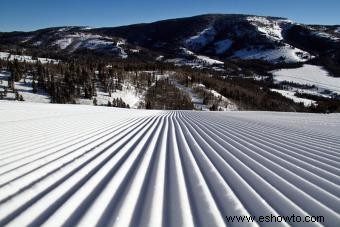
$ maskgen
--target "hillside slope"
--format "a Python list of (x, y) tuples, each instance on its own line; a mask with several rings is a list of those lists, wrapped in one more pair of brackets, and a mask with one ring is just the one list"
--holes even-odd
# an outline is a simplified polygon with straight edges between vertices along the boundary
[[(287, 63), (302, 62), (322, 56), (325, 63), (332, 61), (339, 62), (340, 57), (339, 47), (340, 39), (339, 26), (323, 26), (299, 24), (283, 18), (245, 15), (208, 14), (192, 17), (167, 20), (150, 23), (108, 28), (69, 27), (49, 28), (31, 32), (0, 33), (0, 48), (13, 48), (20, 47), (52, 53), (61, 53), (66, 54), (95, 52), (122, 58), (134, 57), (146, 59), (150, 58), (154, 60), (161, 55), (166, 57), (162, 60), (180, 58), (189, 60), (195, 57), (198, 61), (200, 56), (206, 56), (210, 58), (219, 60), (234, 59), (257, 59), (276, 63), (289, 62)], [(187, 48), (192, 54), (180, 50)]]
[[(52, 105), (0, 102), (0, 145), (0, 225), (17, 226), (61, 226), (130, 226), (222, 226), (257, 225), (272, 226), (272, 223), (228, 223), (226, 216), (242, 215), (261, 216), (323, 216), (325, 226), (339, 226), (340, 222), (340, 152), (340, 115), (331, 115), (261, 112), (210, 113), (186, 111), (143, 111), (67, 105)], [(298, 226), (318, 226), (322, 223), (302, 223)], [(296, 224), (281, 222), (277, 225)]]

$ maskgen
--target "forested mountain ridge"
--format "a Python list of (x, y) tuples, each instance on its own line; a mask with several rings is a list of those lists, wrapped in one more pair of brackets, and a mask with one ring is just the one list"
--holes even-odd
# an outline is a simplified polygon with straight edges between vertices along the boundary
[[(242, 15), (209, 14), (192, 17), (167, 20), (150, 23), (108, 28), (94, 28), (75, 26), (48, 28), (30, 32), (18, 32), (0, 33), (0, 65), (1, 71), (0, 99), (10, 99), (58, 103), (81, 103), (119, 107), (171, 109), (222, 110), (262, 110), (328, 112), (340, 111), (339, 99), (339, 80), (335, 77), (340, 77), (340, 26), (305, 25), (296, 23), (284, 18)], [(26, 91), (44, 96), (27, 95)]]
[(303, 62), (315, 58), (329, 65), (339, 63), (340, 26), (303, 25), (283, 18), (243, 15), (208, 14), (192, 17), (167, 20), (150, 23), (108, 28), (68, 27), (48, 28), (31, 32), (20, 32), (0, 33), (0, 48), (24, 48), (33, 50), (43, 50), (44, 52), (69, 54), (89, 52), (94, 52), (122, 58), (136, 57), (155, 59), (160, 56), (165, 60), (182, 58), (187, 59), (196, 58), (201, 55), (221, 61), (232, 59), (257, 59), (275, 63), (284, 63)]

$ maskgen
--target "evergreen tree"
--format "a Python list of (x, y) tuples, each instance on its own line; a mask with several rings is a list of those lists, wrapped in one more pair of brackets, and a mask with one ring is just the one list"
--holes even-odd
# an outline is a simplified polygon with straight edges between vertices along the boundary
[(32, 91), (35, 95), (37, 92), (37, 85), (35, 81), (33, 79), (32, 84), (32, 89), (33, 89)]
[(95, 97), (93, 100), (93, 105), (96, 106), (97, 106), (97, 99)]

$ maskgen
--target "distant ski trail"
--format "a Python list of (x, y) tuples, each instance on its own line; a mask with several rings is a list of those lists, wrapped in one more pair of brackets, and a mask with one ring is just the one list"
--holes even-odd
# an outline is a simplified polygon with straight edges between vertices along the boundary
[(249, 223), (227, 222), (225, 216), (256, 216), (277, 215), (323, 216), (325, 223), (275, 223), (275, 225), (325, 226), (340, 226), (340, 114), (327, 115), (265, 112), (215, 112), (131, 110), (101, 107), (0, 102), (0, 226), (208, 226), (273, 226), (273, 223)]

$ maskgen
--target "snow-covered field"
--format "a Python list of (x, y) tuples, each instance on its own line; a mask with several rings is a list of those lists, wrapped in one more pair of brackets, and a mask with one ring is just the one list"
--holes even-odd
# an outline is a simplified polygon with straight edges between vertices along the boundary
[[(107, 105), (109, 100), (112, 104), (113, 99), (121, 98), (122, 100), (132, 108), (137, 109), (139, 106), (140, 102), (144, 99), (143, 94), (141, 94), (137, 92), (135, 87), (129, 83), (127, 82), (122, 85), (122, 90), (117, 90), (113, 92), (112, 91), (111, 97), (110, 97), (108, 92), (102, 91), (97, 88), (97, 95), (95, 98), (97, 99), (98, 105)], [(91, 105), (93, 104), (93, 100), (91, 99), (80, 99), (78, 100), (80, 104)]]
[[(6, 102), (0, 103), (0, 226), (76, 226), (224, 226), (229, 225), (256, 226), (256, 223), (227, 223), (225, 216), (242, 215), (267, 215), (324, 216), (324, 226), (340, 226), (340, 114), (325, 115), (263, 112), (224, 112), (156, 111), (131, 110), (77, 105), (58, 105)], [(303, 226), (318, 226), (318, 223), (302, 223), (287, 224)], [(259, 223), (264, 226), (283, 225), (287, 223)]]
[[(185, 85), (181, 84), (174, 79), (171, 79), (173, 84), (182, 91), (186, 93), (190, 98), (194, 106), (195, 110), (209, 111), (209, 105), (205, 104), (204, 103), (202, 95), (201, 95), (197, 92), (196, 92), (194, 88), (199, 88), (206, 92), (206, 93), (210, 93), (214, 95), (216, 99), (216, 104), (218, 104), (217, 109), (224, 111), (237, 111), (238, 109), (237, 105), (230, 100), (214, 90), (208, 89), (202, 84), (193, 84), (192, 87), (186, 87)], [(221, 99), (218, 102), (217, 100)]]
[(296, 96), (295, 95), (296, 92), (292, 91), (281, 90), (275, 89), (270, 89), (271, 91), (276, 92), (292, 100), (296, 103), (302, 103), (307, 107), (311, 106), (312, 104), (316, 104), (316, 102), (312, 100), (304, 98), (300, 98)]
[[(19, 94), (23, 96), (24, 101), (38, 103), (49, 103), (51, 102), (50, 97), (46, 92), (39, 88), (37, 89), (37, 93), (33, 93), (33, 89), (32, 84), (33, 80), (32, 76), (27, 76), (26, 79), (23, 79), (18, 82), (15, 82), (15, 88), (18, 92)], [(0, 71), (0, 91), (3, 91), (5, 87), (8, 87), (8, 79), (10, 76), (9, 72), (5, 71)], [(6, 97), (5, 99), (11, 100), (15, 100), (15, 95), (13, 92), (9, 92)]]
[[(107, 105), (109, 100), (112, 104), (113, 99), (117, 99), (121, 98), (124, 102), (130, 106), (130, 108), (138, 108), (140, 103), (144, 98), (143, 94), (137, 91), (135, 87), (129, 82), (125, 82), (122, 85), (122, 90), (113, 91), (110, 97), (108, 92), (103, 91), (100, 86), (97, 86), (97, 96), (95, 97), (98, 105)], [(18, 92), (18, 94), (22, 95), (25, 102), (42, 103), (50, 103), (51, 99), (49, 95), (43, 90), (39, 88), (38, 89), (37, 93), (33, 93), (32, 81), (32, 76), (27, 75), (26, 79), (22, 79), (18, 82), (15, 82), (15, 88)], [(5, 87), (8, 87), (8, 79), (10, 75), (8, 71), (0, 70), (0, 91), (3, 91)], [(81, 98), (76, 100), (77, 103), (87, 105), (93, 105), (93, 99), (83, 99)], [(13, 92), (9, 92), (5, 99), (10, 100), (15, 100), (15, 95)]]
[(292, 82), (300, 84), (314, 85), (318, 88), (320, 92), (327, 90), (340, 94), (340, 78), (331, 77), (326, 70), (319, 66), (305, 64), (303, 67), (294, 69), (284, 69), (273, 71), (274, 79), (279, 82), (286, 81)]
[(314, 57), (308, 53), (297, 48), (291, 46), (287, 44), (286, 44), (278, 48), (274, 49), (264, 50), (258, 48), (252, 49), (242, 49), (238, 51), (236, 51), (233, 57), (245, 59), (259, 59), (271, 62), (279, 62), (283, 60), (288, 63), (299, 62), (304, 62)]

